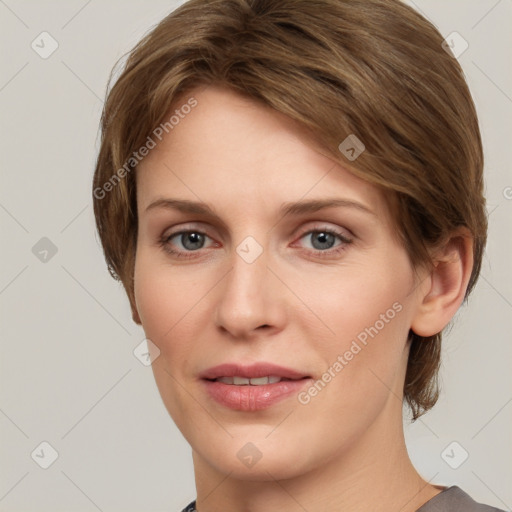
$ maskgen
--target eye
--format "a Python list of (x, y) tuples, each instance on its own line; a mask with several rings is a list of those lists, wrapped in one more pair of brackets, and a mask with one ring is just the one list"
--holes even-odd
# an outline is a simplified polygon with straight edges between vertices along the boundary
[[(190, 230), (183, 230), (165, 235), (159, 240), (159, 244), (166, 253), (179, 258), (190, 258), (195, 257), (194, 252), (198, 252), (205, 247), (206, 240), (211, 238), (204, 232), (196, 229)], [(316, 256), (327, 257), (335, 255), (345, 250), (348, 244), (352, 243), (352, 239), (349, 238), (344, 234), (332, 228), (326, 227), (306, 231), (301, 235), (300, 240), (304, 239), (309, 240), (312, 248), (307, 250)], [(337, 245), (335, 245), (337, 238), (341, 242)], [(216, 242), (212, 245), (217, 247), (220, 245)], [(173, 249), (176, 245), (179, 249)]]
[[(346, 250), (348, 244), (352, 243), (352, 239), (349, 238), (344, 234), (332, 228), (324, 227), (308, 231), (299, 238), (309, 240), (312, 247), (312, 251), (316, 256), (325, 257), (334, 255)], [(335, 245), (336, 239), (340, 240), (341, 244)]]
[[(192, 253), (201, 249), (204, 248), (205, 240), (211, 238), (203, 232), (199, 230), (181, 230), (181, 231), (163, 236), (159, 242), (162, 248), (168, 253), (181, 258), (193, 257), (193, 255), (186, 253)], [(176, 250), (171, 247), (177, 244), (181, 244), (182, 249)], [(172, 242), (173, 238), (177, 241)]]

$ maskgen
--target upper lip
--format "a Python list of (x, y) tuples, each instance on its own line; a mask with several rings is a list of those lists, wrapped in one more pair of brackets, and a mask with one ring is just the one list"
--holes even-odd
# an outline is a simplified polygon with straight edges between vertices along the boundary
[(277, 376), (282, 378), (295, 379), (301, 379), (309, 376), (308, 375), (295, 370), (270, 363), (262, 362), (249, 364), (231, 363), (221, 364), (210, 368), (200, 373), (200, 378), (212, 380), (221, 377), (232, 377), (236, 376), (248, 378), (258, 378), (268, 376)]

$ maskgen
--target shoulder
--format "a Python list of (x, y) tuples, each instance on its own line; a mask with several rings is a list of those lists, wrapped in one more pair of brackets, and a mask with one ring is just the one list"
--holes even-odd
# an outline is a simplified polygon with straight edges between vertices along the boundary
[(459, 487), (455, 485), (447, 488), (435, 496), (419, 508), (416, 512), (505, 512), (504, 510), (496, 508), (492, 506), (476, 502), (463, 490)]

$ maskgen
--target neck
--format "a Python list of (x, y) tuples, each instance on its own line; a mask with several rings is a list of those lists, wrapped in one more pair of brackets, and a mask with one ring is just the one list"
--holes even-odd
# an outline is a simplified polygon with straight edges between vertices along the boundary
[[(332, 457), (322, 465), (313, 469), (307, 473), (283, 480), (273, 479), (269, 473), (268, 479), (256, 481), (243, 480), (222, 474), (205, 461), (197, 452), (193, 452), (197, 494), (196, 509), (200, 512), (209, 512), (221, 510), (225, 512), (267, 512), (272, 509), (284, 512), (319, 512), (349, 510), (353, 512), (387, 512), (391, 510), (398, 512), (415, 512), (420, 506), (440, 492), (442, 488), (428, 484), (417, 472), (410, 461), (405, 444), (400, 402), (400, 414), (384, 410), (367, 431), (341, 453), (333, 453)], [(400, 420), (390, 423), (389, 414)], [(398, 404), (388, 404), (389, 408), (398, 409)], [(397, 402), (396, 397), (390, 397)]]

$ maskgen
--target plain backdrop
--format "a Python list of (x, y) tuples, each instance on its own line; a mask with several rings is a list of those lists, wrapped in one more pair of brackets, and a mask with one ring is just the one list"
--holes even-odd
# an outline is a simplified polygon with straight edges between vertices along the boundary
[[(195, 497), (191, 451), (165, 410), (151, 373), (132, 353), (145, 337), (141, 328), (133, 323), (122, 287), (109, 276), (95, 230), (91, 199), (91, 180), (98, 147), (98, 127), (108, 76), (115, 62), (155, 24), (182, 2), (129, 0), (62, 0), (44, 1), (0, 0), (1, 73), (0, 78), (1, 160), (0, 223), (2, 238), (0, 288), (1, 333), (0, 400), (0, 511), (53, 511), (179, 511)], [(512, 275), (510, 271), (512, 220), (512, 78), (510, 68), (512, 0), (418, 0), (410, 3), (432, 21), (446, 38), (456, 31), (469, 46), (458, 58), (464, 70), (479, 112), (486, 157), (486, 189), (490, 228), (481, 278), (468, 305), (461, 308), (452, 329), (443, 341), (442, 395), (435, 409), (410, 426), (405, 420), (407, 446), (414, 464), (427, 481), (441, 485), (457, 484), (477, 500), (510, 511), (512, 504), (512, 392), (511, 361)], [(58, 48), (47, 59), (40, 56), (57, 44)]]

